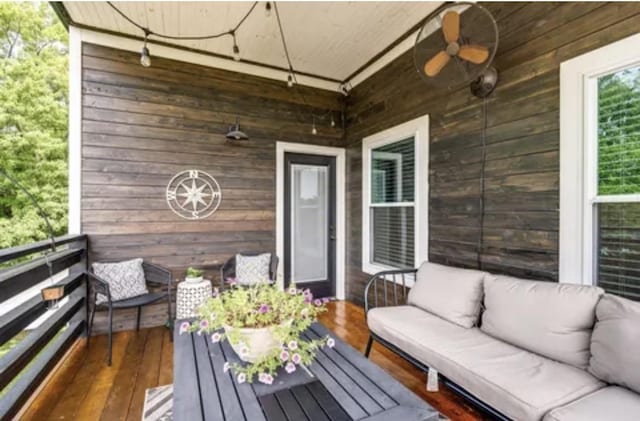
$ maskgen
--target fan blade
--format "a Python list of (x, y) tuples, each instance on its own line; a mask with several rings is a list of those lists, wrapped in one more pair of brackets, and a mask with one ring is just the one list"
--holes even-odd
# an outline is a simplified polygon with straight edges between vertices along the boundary
[(436, 76), (449, 61), (450, 57), (445, 51), (441, 51), (424, 64), (424, 72), (427, 76), (432, 77)]
[(453, 11), (449, 11), (443, 16), (442, 23), (442, 28), (445, 40), (448, 43), (456, 42), (458, 40), (460, 32), (460, 17), (458, 13)]
[(471, 62), (475, 64), (479, 64), (483, 63), (488, 59), (489, 55), (489, 51), (486, 47), (478, 45), (464, 45), (460, 47), (458, 52), (458, 56), (463, 59), (467, 61)]

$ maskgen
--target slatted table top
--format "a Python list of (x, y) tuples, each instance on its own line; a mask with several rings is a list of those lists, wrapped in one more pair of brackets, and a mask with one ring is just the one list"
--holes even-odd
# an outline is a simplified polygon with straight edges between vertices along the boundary
[[(209, 335), (185, 334), (179, 335), (178, 331), (180, 323), (176, 323), (174, 350), (174, 391), (173, 416), (176, 421), (222, 420), (231, 421), (242, 420), (259, 421), (350, 420), (438, 421), (438, 412), (397, 381), (350, 346), (338, 339), (334, 348), (325, 347), (318, 352), (315, 361), (306, 370), (300, 369), (291, 374), (280, 372), (271, 386), (256, 382), (239, 384), (229, 372), (223, 373), (224, 361), (239, 362), (238, 358), (226, 340), (219, 343), (213, 343)], [(304, 334), (309, 338), (318, 338), (331, 333), (322, 325), (315, 324)]]

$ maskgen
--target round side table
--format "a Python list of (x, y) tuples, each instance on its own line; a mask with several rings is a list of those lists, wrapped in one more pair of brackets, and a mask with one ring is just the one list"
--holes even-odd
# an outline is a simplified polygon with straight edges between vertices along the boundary
[(197, 308), (212, 296), (212, 286), (211, 281), (206, 279), (200, 282), (194, 283), (184, 281), (179, 283), (177, 286), (176, 309), (176, 317), (178, 320), (188, 318), (192, 318), (197, 316)]

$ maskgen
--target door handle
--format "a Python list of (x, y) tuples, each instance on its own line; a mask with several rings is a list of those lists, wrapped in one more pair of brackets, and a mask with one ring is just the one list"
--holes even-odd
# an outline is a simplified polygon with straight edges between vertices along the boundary
[(329, 228), (329, 236), (330, 240), (335, 241), (336, 237), (335, 236), (335, 228), (332, 224)]

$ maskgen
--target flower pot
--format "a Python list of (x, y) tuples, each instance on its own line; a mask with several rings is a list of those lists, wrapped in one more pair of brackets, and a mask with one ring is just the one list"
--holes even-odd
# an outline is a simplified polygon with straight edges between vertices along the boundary
[(190, 283), (199, 283), (203, 281), (203, 276), (199, 276), (201, 277), (187, 277), (185, 278), (185, 282)]
[(235, 328), (228, 326), (224, 326), (228, 338), (229, 334), (232, 330), (239, 332), (240, 339), (238, 343), (233, 343), (230, 339), (229, 341), (233, 349), (242, 361), (253, 363), (257, 361), (276, 350), (281, 349), (283, 343), (275, 336), (275, 330), (277, 326), (273, 326), (261, 328)]

